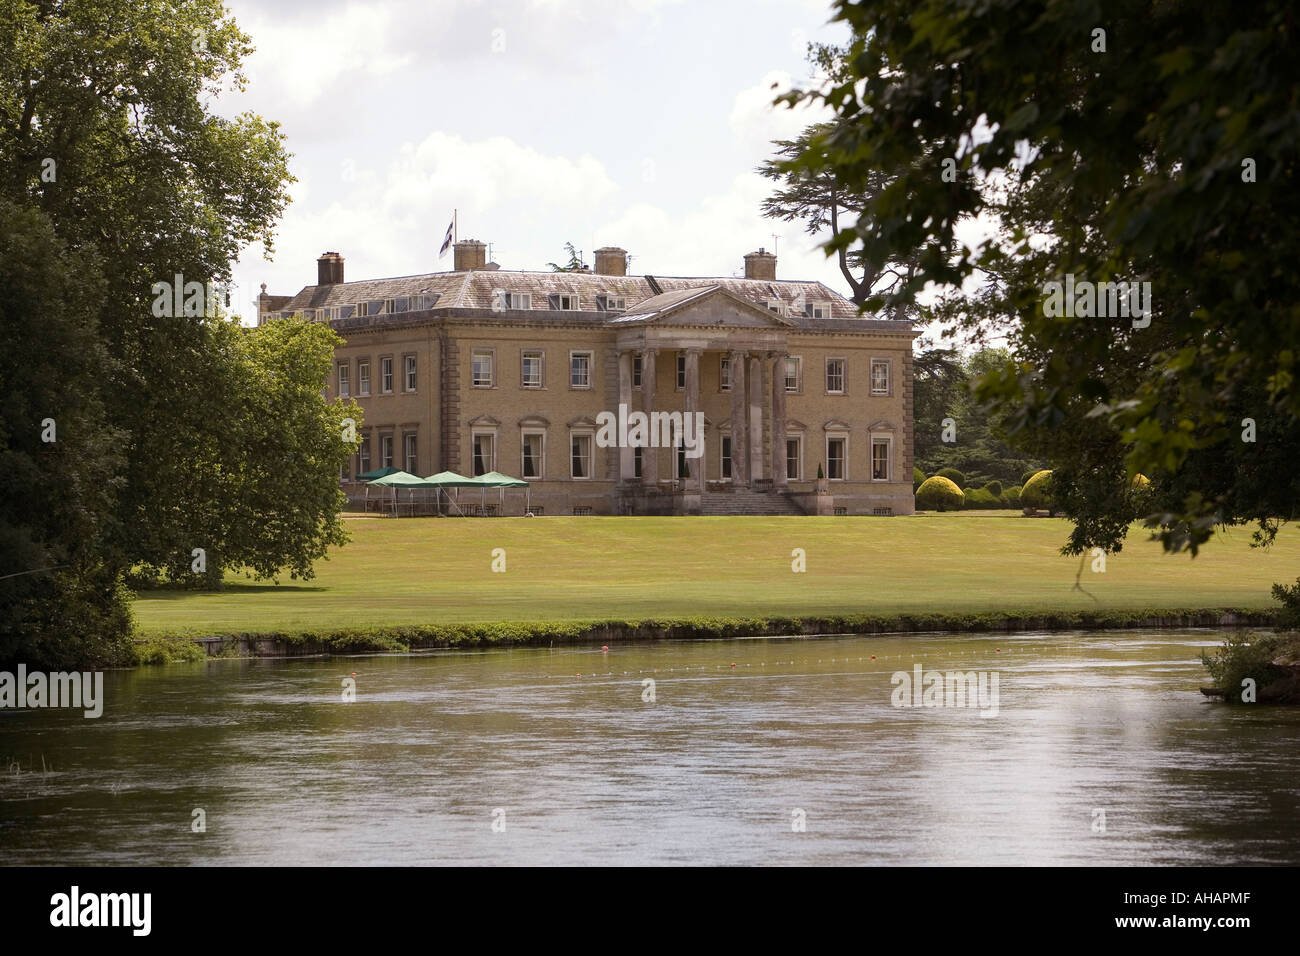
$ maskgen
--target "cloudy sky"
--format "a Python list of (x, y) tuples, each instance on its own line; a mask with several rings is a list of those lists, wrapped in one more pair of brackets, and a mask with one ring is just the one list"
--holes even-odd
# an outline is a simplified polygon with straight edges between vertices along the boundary
[(844, 27), (829, 24), (828, 0), (253, 0), (228, 0), (232, 13), (258, 49), (247, 63), (248, 89), (222, 97), (213, 107), (229, 116), (248, 108), (282, 123), (297, 183), (278, 231), (274, 261), (265, 261), (261, 245), (248, 248), (235, 268), (240, 295), (246, 304), (264, 281), (271, 293), (290, 294), (315, 281), (315, 258), (326, 249), (344, 254), (348, 280), (450, 270), (451, 255), (439, 261), (438, 250), (454, 208), (459, 210), (459, 236), (491, 242), (491, 257), (506, 269), (545, 269), (548, 261), (563, 261), (566, 240), (585, 252), (606, 244), (629, 249), (633, 272), (669, 275), (734, 275), (743, 269), (742, 255), (761, 246), (779, 249), (778, 277), (819, 279), (845, 293), (846, 283), (798, 225), (764, 220), (757, 211), (770, 186), (752, 170), (770, 154), (770, 140), (791, 137), (817, 117), (772, 106), (773, 84), (808, 83), (807, 42), (844, 40)]

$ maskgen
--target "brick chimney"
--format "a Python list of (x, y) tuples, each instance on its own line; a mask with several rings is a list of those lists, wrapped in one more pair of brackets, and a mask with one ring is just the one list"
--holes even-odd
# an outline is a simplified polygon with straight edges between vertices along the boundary
[(776, 256), (761, 247), (757, 251), (744, 255), (745, 271), (745, 278), (753, 279), (776, 280)]
[(486, 263), (486, 243), (471, 239), (458, 241), (454, 247), (454, 270), (458, 272), (467, 271), (484, 270)]
[(595, 250), (595, 260), (594, 273), (603, 275), (622, 276), (627, 275), (627, 251), (618, 247), (603, 247)]
[(344, 283), (344, 258), (337, 252), (329, 251), (321, 255), (318, 259), (318, 286)]

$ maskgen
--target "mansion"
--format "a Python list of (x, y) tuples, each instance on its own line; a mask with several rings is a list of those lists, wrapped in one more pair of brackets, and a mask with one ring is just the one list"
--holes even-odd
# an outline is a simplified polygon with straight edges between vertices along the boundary
[[(298, 313), (329, 324), (342, 338), (326, 395), (356, 399), (364, 411), (360, 448), (341, 476), (349, 496), (361, 496), (357, 475), (391, 465), (422, 477), (446, 470), (474, 476), (496, 471), (527, 480), (533, 514), (819, 514), (898, 515), (912, 513), (912, 324), (861, 317), (855, 304), (818, 282), (776, 279), (776, 256), (762, 249), (744, 256), (744, 277), (694, 278), (627, 274), (627, 252), (612, 246), (596, 250), (594, 268), (578, 272), (511, 272), (486, 261), (485, 244), (468, 239), (454, 244), (454, 271), (405, 277), (344, 282), (344, 258), (332, 251), (318, 258), (318, 282), (291, 296), (260, 295), (258, 323)], [(680, 447), (611, 447), (598, 421), (626, 410), (691, 414), (703, 423), (703, 454)]]

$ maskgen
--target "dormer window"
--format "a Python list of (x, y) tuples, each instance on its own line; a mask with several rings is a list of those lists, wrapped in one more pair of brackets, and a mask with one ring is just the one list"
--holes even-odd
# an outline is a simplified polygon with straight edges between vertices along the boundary
[(532, 308), (531, 301), (531, 293), (518, 293), (508, 292), (504, 290), (498, 290), (497, 294), (501, 309), (522, 310), (527, 310)]
[(785, 304), (781, 299), (776, 299), (764, 300), (764, 307), (775, 314), (784, 316), (786, 313), (786, 308)]
[(607, 293), (605, 297), (605, 311), (626, 311), (626, 296), (622, 295), (616, 295)]
[(564, 293), (550, 294), (548, 297), (551, 309), (565, 311), (574, 311), (579, 310), (579, 298), (576, 294)]
[(806, 311), (808, 317), (819, 319), (826, 319), (831, 317), (831, 304), (828, 302), (813, 302), (808, 304)]

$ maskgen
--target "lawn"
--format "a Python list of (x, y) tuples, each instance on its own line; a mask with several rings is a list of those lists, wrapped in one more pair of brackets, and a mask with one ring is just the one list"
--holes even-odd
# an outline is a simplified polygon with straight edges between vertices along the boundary
[[(787, 616), (937, 612), (958, 613), (1274, 607), (1269, 586), (1300, 574), (1300, 543), (1285, 533), (1271, 550), (1250, 549), (1248, 529), (1216, 537), (1198, 558), (1165, 554), (1135, 526), (1123, 553), (1108, 556), (1105, 573), (1093, 573), (1085, 563), (1081, 584), (1088, 593), (1073, 589), (1081, 561), (1058, 554), (1069, 527), (1063, 519), (1029, 519), (1012, 512), (971, 512), (890, 518), (808, 517), (398, 519), (350, 518), (353, 541), (317, 565), (317, 577), (309, 582), (254, 583), (233, 575), (222, 592), (145, 591), (133, 605), (143, 634), (285, 631), (374, 625), (635, 619), (695, 616)], [(793, 573), (791, 553), (796, 547), (806, 551), (807, 573)], [(493, 548), (505, 549), (506, 572), (492, 572)]]

